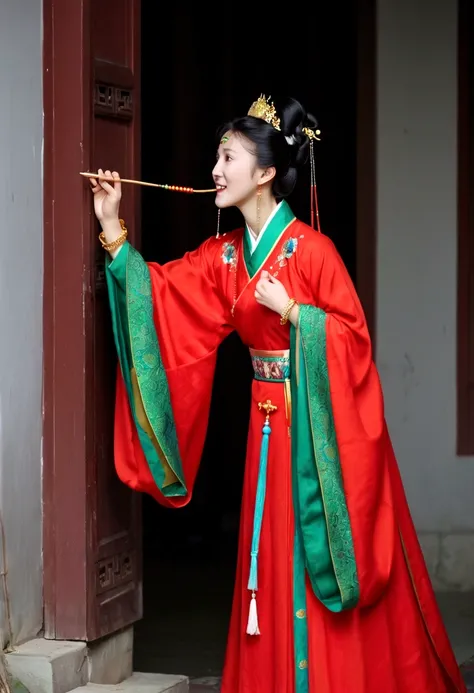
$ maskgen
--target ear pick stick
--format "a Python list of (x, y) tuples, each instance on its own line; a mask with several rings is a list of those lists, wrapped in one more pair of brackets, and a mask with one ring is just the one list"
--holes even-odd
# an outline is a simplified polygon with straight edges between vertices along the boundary
[(216, 192), (217, 188), (207, 189), (196, 189), (189, 187), (151, 183), (135, 180), (122, 178), (116, 179), (104, 176), (97, 173), (84, 172), (80, 172), (80, 175), (87, 178), (93, 178), (99, 180), (103, 180), (112, 183), (116, 182), (127, 183), (151, 187), (159, 188), (176, 192), (190, 193), (209, 193)]

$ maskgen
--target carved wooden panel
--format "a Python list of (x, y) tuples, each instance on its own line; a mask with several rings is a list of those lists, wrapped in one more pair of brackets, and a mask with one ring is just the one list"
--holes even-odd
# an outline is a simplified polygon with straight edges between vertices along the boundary
[[(95, 558), (95, 617), (101, 634), (121, 627), (141, 617), (141, 568), (140, 497), (129, 490), (118, 478), (114, 466), (113, 436), (114, 410), (111, 395), (115, 390), (117, 361), (110, 316), (110, 308), (105, 284), (104, 253), (96, 238), (101, 229), (94, 220), (94, 251), (95, 283), (93, 287), (94, 307), (93, 343), (94, 347), (94, 411), (93, 426), (95, 445), (95, 469), (94, 480), (96, 503), (94, 508), (95, 528), (94, 554)], [(133, 95), (138, 86), (135, 82), (133, 70), (121, 66), (94, 60), (94, 114), (91, 157), (93, 171), (99, 168), (121, 171), (122, 175), (139, 177), (138, 137), (139, 133), (139, 114), (134, 111)], [(122, 192), (121, 215), (126, 221), (132, 240), (137, 241), (140, 199), (135, 189), (130, 186)]]

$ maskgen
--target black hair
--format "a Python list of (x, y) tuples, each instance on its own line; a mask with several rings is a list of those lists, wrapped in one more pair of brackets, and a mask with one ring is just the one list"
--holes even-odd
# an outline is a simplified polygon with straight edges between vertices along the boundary
[[(318, 125), (316, 118), (307, 112), (295, 98), (288, 98), (280, 101), (270, 101), (275, 104), (276, 115), (280, 120), (280, 131), (262, 119), (247, 115), (233, 120), (220, 127), (218, 133), (218, 143), (226, 132), (230, 131), (240, 133), (251, 141), (255, 146), (255, 150), (258, 166), (262, 168), (275, 167), (276, 173), (272, 185), (272, 191), (276, 198), (285, 198), (292, 192), (296, 183), (298, 169), (305, 164), (308, 158), (310, 147), (310, 141), (307, 135), (303, 132), (303, 128), (317, 129)], [(285, 137), (293, 138), (293, 143), (289, 144)]]

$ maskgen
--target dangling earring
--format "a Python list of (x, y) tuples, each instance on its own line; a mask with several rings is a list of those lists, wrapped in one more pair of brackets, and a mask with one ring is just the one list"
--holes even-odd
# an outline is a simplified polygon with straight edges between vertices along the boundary
[(256, 234), (260, 233), (260, 203), (262, 191), (261, 192), (261, 187), (262, 186), (258, 185), (257, 190), (257, 223)]
[(218, 208), (217, 222), (217, 226), (216, 237), (218, 240), (220, 237), (220, 214), (221, 210), (222, 209)]
[[(316, 183), (315, 166), (314, 158), (313, 139), (310, 139), (310, 157), (311, 179), (310, 183), (311, 195), (311, 224), (312, 228), (315, 228), (315, 216), (316, 218), (316, 228), (318, 232), (321, 232), (320, 225)], [(319, 134), (319, 131), (316, 132)]]

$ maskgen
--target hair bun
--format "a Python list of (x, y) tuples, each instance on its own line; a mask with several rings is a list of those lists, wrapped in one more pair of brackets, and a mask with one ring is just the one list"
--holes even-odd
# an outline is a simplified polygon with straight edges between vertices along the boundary
[(308, 128), (315, 131), (318, 127), (318, 123), (315, 117), (311, 114), (307, 113), (301, 103), (293, 98), (289, 98), (277, 104), (277, 112), (280, 118), (280, 123), (281, 131), (290, 147), (291, 165), (298, 168), (304, 164), (308, 159), (310, 144), (310, 139), (303, 129)]

